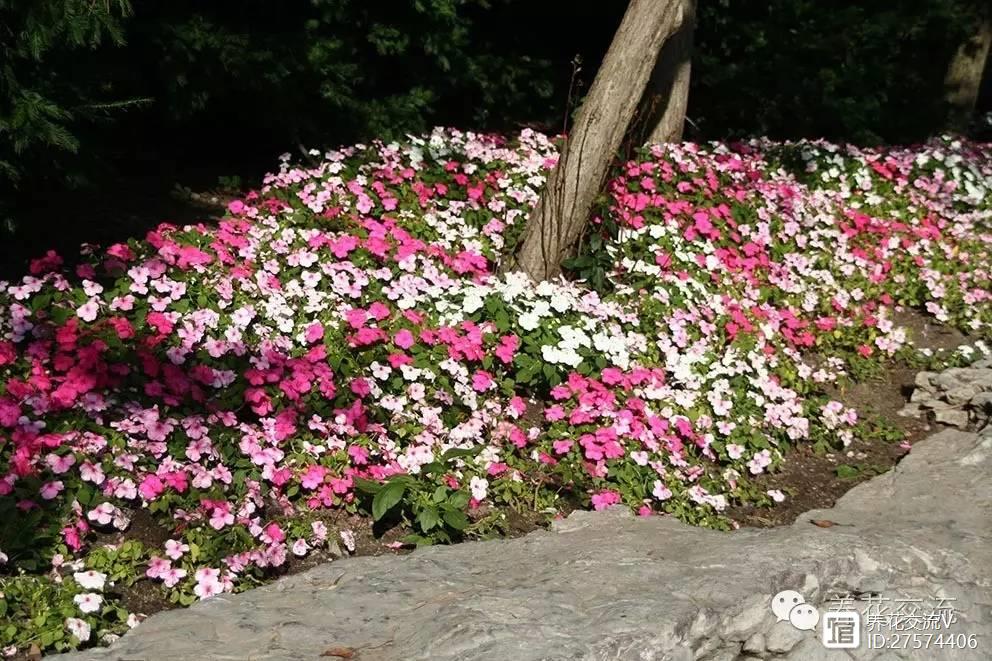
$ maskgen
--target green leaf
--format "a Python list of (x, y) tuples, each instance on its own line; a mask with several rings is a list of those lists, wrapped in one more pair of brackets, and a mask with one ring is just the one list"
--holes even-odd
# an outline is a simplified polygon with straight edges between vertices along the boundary
[(462, 511), (454, 509), (449, 509), (444, 511), (443, 518), (446, 524), (453, 529), (458, 531), (462, 531), (469, 525), (469, 521), (466, 515)]
[(406, 484), (400, 481), (391, 481), (377, 493), (373, 499), (372, 508), (372, 516), (375, 521), (379, 520), (396, 505), (400, 502), (406, 490)]
[(476, 454), (481, 450), (481, 446), (474, 448), (452, 448), (444, 452), (442, 456), (442, 461), (449, 461), (454, 458), (474, 456)]
[(441, 520), (437, 509), (430, 507), (422, 510), (417, 517), (417, 521), (420, 527), (423, 532), (428, 532), (439, 524)]
[(383, 485), (377, 482), (362, 478), (356, 477), (352, 479), (356, 488), (363, 492), (373, 494), (377, 493), (381, 490)]
[(468, 504), (470, 497), (465, 491), (459, 491), (453, 494), (452, 494), (448, 501), (450, 507), (460, 510), (465, 508)]

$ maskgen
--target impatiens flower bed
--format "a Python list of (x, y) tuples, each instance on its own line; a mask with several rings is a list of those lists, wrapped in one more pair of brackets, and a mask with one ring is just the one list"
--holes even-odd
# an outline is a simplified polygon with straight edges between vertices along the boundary
[(650, 146), (618, 170), (576, 268), (598, 272), (596, 289), (583, 281), (531, 283), (522, 273), (498, 274), (502, 256), (514, 247), (558, 152), (545, 136), (526, 130), (512, 140), (439, 129), (426, 137), (313, 154), (311, 164), (284, 164), (215, 224), (158, 228), (143, 239), (106, 247), (87, 246), (73, 268), (52, 252), (36, 260), (21, 281), (0, 286), (0, 641), (10, 654), (24, 648), (65, 649), (109, 640), (139, 622), (121, 596), (137, 587), (179, 605), (259, 584), (334, 543), (355, 550), (354, 532), (335, 526), (335, 514), (368, 516), (381, 530), (399, 526), (410, 545), (505, 533), (508, 512), (555, 513), (623, 504), (644, 515), (667, 514), (698, 525), (728, 528), (727, 508), (742, 503), (769, 505), (794, 495), (756, 487), (752, 478), (775, 469), (798, 443), (840, 449), (869, 432), (858, 412), (827, 396), (830, 387), (911, 351), (913, 338), (892, 319), (900, 307), (922, 311), (981, 340), (992, 337), (992, 148), (949, 139), (918, 147), (868, 151), (822, 143)]

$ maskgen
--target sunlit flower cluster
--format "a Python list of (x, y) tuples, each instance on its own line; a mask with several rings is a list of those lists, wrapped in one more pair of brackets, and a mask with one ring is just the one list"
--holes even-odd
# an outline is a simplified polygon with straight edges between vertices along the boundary
[[(122, 632), (138, 620), (121, 607), (121, 587), (142, 587), (182, 605), (256, 584), (335, 544), (356, 552), (354, 531), (334, 528), (331, 512), (393, 517), (425, 542), (498, 532), (500, 507), (551, 511), (627, 505), (644, 515), (666, 513), (702, 525), (728, 527), (727, 513), (736, 503), (780, 503), (792, 494), (756, 486), (754, 478), (774, 470), (796, 443), (846, 448), (860, 432), (858, 412), (826, 394), (829, 386), (863, 367), (897, 355), (914, 341), (897, 317), (909, 308), (986, 337), (992, 327), (990, 271), (992, 154), (983, 146), (947, 141), (916, 149), (869, 151), (817, 143), (650, 147), (615, 173), (601, 217), (607, 287), (595, 289), (584, 280), (534, 283), (521, 273), (499, 273), (503, 256), (515, 245), (558, 153), (548, 137), (528, 130), (511, 139), (440, 129), (425, 137), (311, 153), (312, 164), (284, 163), (216, 223), (156, 228), (143, 239), (85, 251), (72, 267), (53, 252), (36, 259), (20, 282), (0, 284), (0, 516), (11, 532), (0, 539), (0, 570), (35, 583), (3, 585), (9, 608), (0, 618), (0, 644), (27, 645), (33, 627), (46, 628), (45, 646), (64, 649)], [(32, 625), (31, 598), (62, 602), (57, 621)]]

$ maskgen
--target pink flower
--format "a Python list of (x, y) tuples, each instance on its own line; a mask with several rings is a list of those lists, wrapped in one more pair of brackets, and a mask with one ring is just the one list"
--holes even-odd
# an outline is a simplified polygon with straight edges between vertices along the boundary
[(46, 500), (53, 500), (58, 494), (64, 490), (64, 483), (56, 480), (45, 483), (40, 490), (41, 497)]
[(224, 587), (220, 579), (220, 570), (212, 568), (207, 567), (199, 569), (195, 572), (194, 577), (196, 584), (194, 587), (194, 594), (201, 599), (205, 599), (214, 596), (223, 592)]
[(170, 539), (165, 542), (165, 552), (167, 556), (173, 560), (179, 560), (184, 554), (190, 550), (189, 545), (173, 539)]
[(88, 519), (102, 525), (109, 525), (114, 519), (118, 509), (108, 502), (104, 502), (92, 509), (87, 515)]
[(488, 372), (481, 370), (474, 372), (472, 383), (472, 388), (478, 392), (484, 392), (494, 386), (494, 382), (491, 376)]
[(389, 308), (381, 302), (376, 301), (369, 306), (368, 312), (378, 321), (382, 321), (388, 318), (391, 314)]
[(160, 575), (160, 577), (163, 581), (165, 586), (170, 588), (175, 586), (179, 581), (187, 575), (187, 570), (180, 568), (169, 568)]
[(307, 489), (314, 489), (322, 484), (328, 471), (324, 466), (318, 465), (310, 465), (301, 476), (301, 485)]
[(226, 526), (234, 524), (234, 515), (230, 512), (231, 507), (228, 502), (214, 502), (209, 520), (209, 525), (216, 530), (220, 530)]
[(269, 544), (278, 544), (285, 541), (286, 536), (278, 524), (274, 523), (271, 523), (264, 528), (264, 532), (261, 538), (263, 541)]
[(358, 377), (360, 378), (353, 379), (350, 385), (350, 388), (352, 392), (360, 397), (365, 397), (371, 393), (371, 388), (368, 381), (364, 378)]
[(663, 501), (669, 499), (673, 495), (672, 491), (659, 480), (655, 480), (653, 486), (652, 495), (659, 500)]
[(81, 479), (92, 483), (98, 485), (102, 484), (106, 479), (101, 466), (92, 464), (88, 460), (81, 465), (79, 472)]
[(394, 343), (401, 348), (408, 349), (415, 343), (415, 339), (413, 333), (407, 329), (399, 330), (394, 337)]
[(359, 308), (355, 308), (350, 310), (345, 314), (345, 318), (351, 327), (357, 330), (363, 327), (368, 318), (368, 315), (364, 309)]
[(599, 511), (621, 502), (621, 498), (618, 492), (606, 490), (593, 495), (591, 498), (592, 503), (595, 510)]
[(91, 322), (95, 320), (99, 311), (99, 306), (97, 298), (91, 298), (84, 304), (78, 308), (77, 307), (76, 313), (79, 318), (86, 322)]
[(152, 501), (162, 493), (165, 489), (165, 485), (157, 475), (152, 474), (145, 477), (139, 485), (138, 490), (141, 496), (147, 501)]
[(157, 556), (153, 556), (148, 563), (145, 574), (149, 578), (156, 579), (160, 578), (166, 572), (172, 568), (170, 561)]
[(514, 335), (506, 335), (501, 337), (499, 346), (495, 349), (494, 354), (505, 364), (511, 363), (518, 348), (520, 342), (518, 337)]
[(305, 340), (309, 343), (314, 343), (324, 338), (324, 326), (318, 322), (314, 322), (306, 328), (305, 335)]
[(766, 491), (768, 496), (770, 496), (774, 502), (779, 503), (783, 502), (785, 500), (785, 496), (782, 491), (775, 489)]

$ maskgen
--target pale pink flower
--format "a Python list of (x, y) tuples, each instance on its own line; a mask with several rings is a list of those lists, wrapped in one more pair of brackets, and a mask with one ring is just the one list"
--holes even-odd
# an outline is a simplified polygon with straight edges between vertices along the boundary
[(84, 593), (75, 595), (73, 599), (81, 612), (86, 613), (93, 613), (99, 611), (102, 605), (103, 599), (101, 595), (94, 593)]
[(86, 322), (91, 322), (95, 320), (99, 311), (99, 305), (97, 299), (91, 298), (84, 304), (78, 308), (77, 307), (76, 313), (79, 318)]
[(46, 500), (51, 500), (58, 496), (64, 489), (64, 485), (62, 481), (55, 480), (47, 482), (41, 487), (40, 492), (41, 497)]
[(77, 572), (73, 574), (74, 580), (83, 588), (89, 590), (95, 590), (102, 591), (106, 582), (107, 576), (106, 574), (93, 570), (82, 572)]
[(189, 545), (173, 539), (170, 539), (165, 542), (165, 552), (167, 556), (173, 560), (179, 560), (184, 554), (190, 550)]
[(86, 642), (89, 640), (91, 633), (90, 625), (84, 620), (78, 618), (70, 617), (65, 619), (65, 626), (67, 630), (71, 635), (76, 637), (79, 642)]

